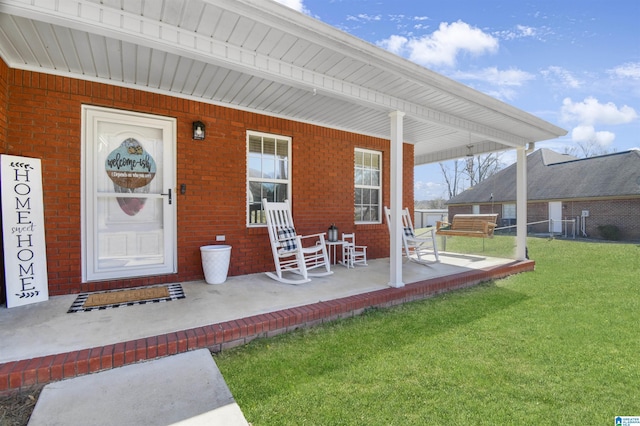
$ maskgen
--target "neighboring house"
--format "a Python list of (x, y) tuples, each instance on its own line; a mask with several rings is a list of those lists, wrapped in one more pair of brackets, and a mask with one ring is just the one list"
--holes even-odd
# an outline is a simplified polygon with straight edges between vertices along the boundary
[[(528, 223), (552, 221), (529, 226), (529, 232), (560, 233), (567, 231), (572, 234), (572, 225), (565, 221), (575, 220), (576, 235), (592, 238), (609, 238), (605, 227), (614, 226), (618, 228), (621, 240), (640, 240), (640, 150), (635, 150), (581, 159), (542, 148), (529, 155), (527, 161)], [(499, 213), (499, 226), (514, 225), (516, 216), (516, 164), (508, 167), (473, 187), (448, 200), (450, 218), (457, 213)]]
[[(390, 257), (391, 285), (401, 286), (401, 238), (391, 243), (381, 210), (385, 204), (396, 210), (413, 205), (413, 167), (417, 165), (461, 157), (471, 150), (474, 154), (515, 149), (522, 154), (529, 143), (556, 138), (567, 133), (558, 127), (272, 1), (240, 0), (169, 0), (109, 2), (94, 0), (0, 1), (0, 153), (42, 160), (48, 291), (55, 295), (203, 279), (199, 247), (223, 242), (232, 246), (230, 275), (264, 272), (274, 268), (260, 201), (290, 199), (298, 233), (326, 231), (333, 222), (343, 232), (356, 232), (360, 243), (368, 246), (370, 258)], [(143, 169), (129, 173), (120, 167), (134, 165)]]

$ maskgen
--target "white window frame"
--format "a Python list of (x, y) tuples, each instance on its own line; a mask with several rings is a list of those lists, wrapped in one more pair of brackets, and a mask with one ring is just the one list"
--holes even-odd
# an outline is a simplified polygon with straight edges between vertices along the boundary
[[(383, 195), (382, 191), (383, 177), (383, 161), (382, 152), (378, 151), (360, 148), (355, 148), (354, 153), (354, 224), (378, 224), (382, 223), (382, 213)], [(364, 184), (357, 184), (357, 174), (358, 166), (356, 163), (356, 158), (359, 152), (365, 155), (378, 156), (378, 166), (377, 170), (379, 174), (378, 185)], [(373, 190), (378, 190), (377, 216), (378, 220), (373, 221), (361, 220), (356, 220), (356, 211), (359, 206), (361, 207), (365, 204), (356, 204), (357, 198), (357, 194), (358, 189)]]
[[(287, 188), (286, 195), (283, 199), (291, 199), (292, 183), (292, 138), (287, 136), (254, 131), (248, 130), (246, 136), (246, 157), (247, 161), (246, 172), (246, 180), (247, 184), (246, 191), (246, 223), (247, 227), (266, 227), (266, 223), (252, 223), (251, 220), (252, 215), (262, 211), (261, 203), (262, 199), (256, 200), (251, 191), (251, 183), (255, 182), (271, 184), (286, 184)], [(274, 138), (274, 139), (287, 142), (287, 158), (286, 156), (287, 175), (287, 179), (279, 179), (271, 177), (252, 177), (250, 172), (251, 162), (251, 156), (256, 154), (250, 152), (250, 137), (259, 137), (263, 139), (263, 144), (265, 138)], [(273, 160), (275, 170), (275, 163), (279, 160), (274, 156)], [(263, 162), (266, 157), (262, 154)]]
[(502, 205), (502, 219), (516, 219), (517, 217), (516, 203), (506, 203)]

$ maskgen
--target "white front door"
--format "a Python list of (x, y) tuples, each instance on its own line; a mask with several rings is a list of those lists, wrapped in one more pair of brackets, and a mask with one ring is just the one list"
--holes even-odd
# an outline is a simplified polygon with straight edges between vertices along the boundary
[(549, 202), (549, 232), (558, 234), (562, 233), (562, 202)]
[(173, 273), (177, 272), (176, 251), (176, 198), (175, 194), (176, 128), (176, 119), (88, 106), (82, 106), (83, 125), (82, 158), (83, 281), (126, 278)]

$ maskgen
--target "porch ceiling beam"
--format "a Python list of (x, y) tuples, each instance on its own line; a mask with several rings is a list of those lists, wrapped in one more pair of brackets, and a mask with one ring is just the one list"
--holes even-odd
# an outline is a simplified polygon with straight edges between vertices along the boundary
[(531, 140), (453, 115), (400, 99), (375, 90), (350, 83), (299, 67), (244, 48), (220, 41), (171, 25), (118, 9), (113, 9), (100, 4), (88, 3), (77, 0), (58, 0), (54, 2), (43, 0), (5, 0), (4, 12), (57, 25), (67, 26), (123, 41), (135, 40), (139, 44), (196, 60), (250, 74), (290, 86), (347, 101), (385, 112), (402, 111), (410, 118), (421, 122), (432, 123), (459, 131), (463, 131), (513, 147), (523, 146)]

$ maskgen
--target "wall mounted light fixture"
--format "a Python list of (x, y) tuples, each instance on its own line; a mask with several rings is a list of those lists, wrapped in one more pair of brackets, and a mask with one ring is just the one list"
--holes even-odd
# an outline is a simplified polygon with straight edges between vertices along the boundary
[(196, 140), (204, 140), (205, 138), (205, 124), (200, 121), (197, 121), (193, 122), (193, 139)]

